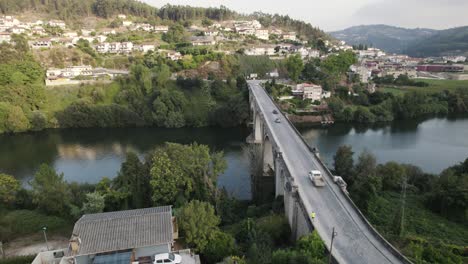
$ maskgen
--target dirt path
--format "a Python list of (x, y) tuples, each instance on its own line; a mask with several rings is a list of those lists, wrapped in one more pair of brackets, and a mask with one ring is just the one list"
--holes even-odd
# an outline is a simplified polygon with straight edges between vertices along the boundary
[[(14, 256), (35, 255), (40, 252), (47, 251), (47, 247), (45, 242), (43, 236), (39, 235), (26, 236), (28, 237), (19, 238), (7, 243), (4, 245), (5, 253), (7, 257)], [(68, 238), (64, 237), (56, 236), (48, 238), (48, 242), (49, 250), (59, 249), (68, 247)]]

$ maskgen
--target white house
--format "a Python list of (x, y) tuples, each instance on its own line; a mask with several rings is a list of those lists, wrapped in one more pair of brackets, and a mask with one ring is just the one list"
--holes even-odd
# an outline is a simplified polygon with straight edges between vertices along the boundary
[(219, 33), (219, 31), (215, 30), (206, 30), (205, 32), (204, 30), (204, 35), (207, 36), (217, 36)]
[(60, 20), (49, 20), (47, 24), (52, 27), (60, 27), (58, 28), (65, 29), (66, 27), (66, 23), (64, 21)]
[(15, 34), (22, 34), (26, 32), (26, 29), (24, 27), (16, 26), (12, 26), (14, 27), (10, 27), (8, 30), (10, 33)]
[(255, 32), (255, 36), (259, 39), (264, 40), (269, 40), (269, 31), (265, 29), (257, 29)]
[(282, 38), (285, 40), (296, 41), (297, 37), (296, 39), (296, 33), (294, 32), (289, 32), (284, 34), (283, 33)]
[(169, 27), (167, 26), (160, 25), (158, 26), (154, 26), (154, 31), (158, 33), (167, 33), (167, 32), (169, 29)]
[(7, 42), (5, 43), (10, 43), (11, 39), (11, 34), (6, 32), (0, 32), (0, 43)]
[(140, 52), (147, 53), (149, 51), (154, 51), (156, 48), (157, 47), (153, 44), (143, 44), (139, 45), (135, 45), (134, 47), (134, 50), (136, 50)]
[(45, 30), (42, 26), (35, 26), (31, 29), (31, 33), (35, 35), (43, 36), (47, 35), (46, 31)]
[(117, 18), (118, 16), (118, 19), (125, 19), (128, 17), (124, 14), (118, 14)]
[(50, 48), (52, 45), (52, 41), (49, 39), (40, 39), (33, 41), (29, 42), (31, 48), (35, 49), (46, 48)]
[(134, 23), (132, 21), (126, 20), (124, 21), (122, 21), (122, 25), (125, 26), (130, 26)]
[(195, 36), (191, 38), (191, 42), (193, 46), (205, 46), (214, 45), (216, 44), (216, 40), (212, 37), (208, 36), (201, 36), (199, 37)]
[(71, 31), (63, 33), (63, 36), (69, 38), (73, 38), (78, 37), (78, 33), (74, 31)]
[(99, 53), (107, 53), (109, 51), (109, 47), (110, 47), (109, 43), (101, 43), (94, 46), (95, 50)]
[(273, 45), (264, 45), (260, 46), (257, 46), (249, 48), (244, 51), (244, 54), (250, 56), (257, 56), (264, 55), (271, 56), (275, 55), (275, 46)]
[(173, 61), (176, 61), (181, 59), (182, 57), (181, 53), (173, 51), (171, 51), (167, 53), (167, 58)]
[(295, 89), (292, 91), (293, 95), (300, 96), (305, 100), (305, 99), (309, 99), (313, 101), (321, 101), (322, 97), (322, 94), (323, 90), (321, 86), (310, 83), (300, 83), (302, 84), (297, 84)]

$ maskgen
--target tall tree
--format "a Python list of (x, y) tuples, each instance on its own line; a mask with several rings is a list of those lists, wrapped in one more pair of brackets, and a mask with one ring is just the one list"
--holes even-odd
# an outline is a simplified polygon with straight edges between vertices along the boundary
[(345, 146), (340, 146), (337, 151), (333, 158), (334, 158), (334, 162), (335, 174), (341, 176), (349, 185), (353, 184), (351, 182), (353, 174), (354, 165), (354, 161), (353, 157), (354, 153), (352, 150), (352, 147), (348, 145), (343, 145)]
[(193, 200), (180, 209), (177, 215), (178, 222), (187, 243), (192, 247), (202, 252), (205, 250), (209, 242), (215, 239), (219, 231), (218, 224), (219, 226), (220, 221), (219, 217), (215, 215), (214, 207), (208, 203), (195, 200)]
[(68, 186), (63, 177), (63, 173), (59, 174), (51, 167), (46, 164), (42, 164), (37, 172), (31, 182), (33, 201), (37, 206), (37, 207), (46, 212), (58, 215), (68, 215), (68, 208), (70, 195), (69, 194)]
[(15, 201), (15, 196), (17, 192), (20, 188), (20, 184), (18, 180), (17, 180), (12, 176), (5, 174), (0, 173), (0, 199), (1, 203), (6, 205), (11, 203)]
[(127, 153), (126, 161), (122, 163), (121, 168), (118, 175), (114, 180), (114, 188), (121, 192), (129, 194), (127, 203), (129, 208), (142, 208), (150, 205), (148, 202), (150, 190), (149, 185), (149, 177), (145, 166), (134, 152)]
[(88, 214), (99, 213), (103, 211), (105, 206), (105, 201), (104, 196), (100, 194), (97, 192), (92, 192), (94, 193), (90, 193), (86, 194), (86, 202), (83, 204), (82, 211), (84, 214)]
[(302, 59), (299, 54), (295, 54), (297, 55), (292, 55), (288, 57), (286, 64), (289, 76), (293, 81), (297, 82), (299, 79), (299, 77), (304, 68), (304, 65)]

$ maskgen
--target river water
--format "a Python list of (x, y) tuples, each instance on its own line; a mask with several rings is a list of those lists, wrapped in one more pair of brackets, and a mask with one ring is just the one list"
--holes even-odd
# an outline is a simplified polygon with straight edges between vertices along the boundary
[[(242, 147), (250, 131), (245, 128), (191, 128), (171, 129), (149, 128), (114, 128), (112, 129), (82, 129), (50, 130), (33, 133), (10, 135), (0, 135), (0, 172), (8, 173), (22, 180), (25, 186), (43, 162), (52, 165), (59, 172), (64, 173), (64, 178), (69, 181), (96, 183), (103, 177), (115, 177), (128, 151), (135, 151), (141, 158), (152, 149), (166, 142), (173, 142), (185, 144), (193, 142), (209, 145), (211, 149), (224, 151), (229, 167), (220, 178), (218, 184), (238, 199), (247, 199), (251, 198), (249, 170), (249, 161)], [(424, 121), (404, 121), (378, 127), (363, 127), (341, 124), (336, 124), (328, 128), (318, 128), (300, 129), (308, 144), (318, 147), (322, 156), (328, 164), (333, 165), (332, 158), (338, 147), (345, 144), (352, 146), (357, 154), (366, 148), (375, 154), (379, 162), (394, 161), (417, 165), (427, 172), (438, 173), (445, 168), (462, 161), (468, 157), (468, 118), (451, 119), (437, 118)]]

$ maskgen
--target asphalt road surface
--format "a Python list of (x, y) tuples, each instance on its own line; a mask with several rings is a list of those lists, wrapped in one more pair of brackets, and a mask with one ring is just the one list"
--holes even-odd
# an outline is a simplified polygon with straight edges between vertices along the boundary
[[(331, 176), (327, 171), (316, 159), (299, 136), (281, 114), (275, 115), (271, 112), (277, 108), (265, 91), (260, 85), (261, 81), (248, 81), (251, 89), (265, 117), (267, 125), (272, 133), (273, 139), (279, 146), (289, 170), (297, 185), (299, 194), (309, 214), (314, 210), (316, 214), (313, 224), (328, 248), (330, 244), (333, 226), (337, 233), (333, 246), (333, 255), (339, 263), (353, 263), (357, 264), (370, 263), (374, 264), (403, 263), (387, 247), (385, 242), (379, 239), (372, 233), (371, 228), (359, 215), (356, 209), (346, 198), (340, 189), (333, 181)], [(325, 187), (315, 187), (307, 176), (310, 170), (320, 170), (326, 183)], [(281, 123), (274, 123), (277, 117), (281, 118)]]

